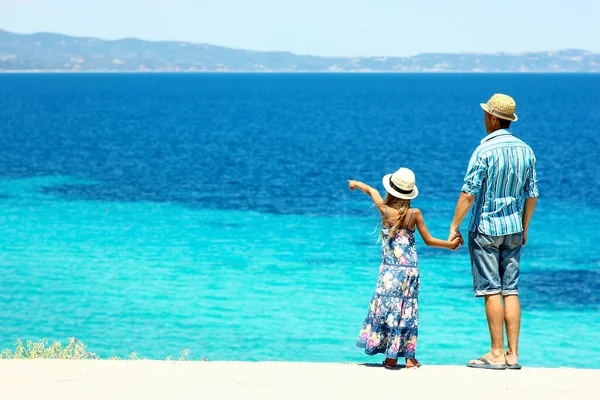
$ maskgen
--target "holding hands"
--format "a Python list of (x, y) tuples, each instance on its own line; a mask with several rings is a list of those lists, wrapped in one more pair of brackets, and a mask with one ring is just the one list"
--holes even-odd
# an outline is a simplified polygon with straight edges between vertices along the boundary
[(464, 246), (464, 240), (462, 235), (459, 231), (458, 229), (451, 229), (448, 237), (448, 241), (455, 243), (456, 247), (455, 247), (450, 250), (457, 250), (459, 246)]

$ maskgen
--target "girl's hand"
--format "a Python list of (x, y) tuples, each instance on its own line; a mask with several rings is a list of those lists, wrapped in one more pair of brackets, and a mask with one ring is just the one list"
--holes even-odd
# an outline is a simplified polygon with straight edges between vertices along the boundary
[(462, 237), (458, 236), (449, 242), (453, 245), (452, 246), (450, 249), (451, 250), (457, 250), (459, 246), (461, 243), (461, 238)]
[(377, 190), (366, 184), (360, 181), (352, 180), (348, 180), (348, 186), (351, 191), (357, 189), (370, 196), (372, 200), (377, 207), (379, 211), (383, 213), (385, 204), (381, 196)]
[(361, 182), (354, 180), (348, 180), (348, 183), (349, 189), (353, 191), (354, 189), (358, 188)]

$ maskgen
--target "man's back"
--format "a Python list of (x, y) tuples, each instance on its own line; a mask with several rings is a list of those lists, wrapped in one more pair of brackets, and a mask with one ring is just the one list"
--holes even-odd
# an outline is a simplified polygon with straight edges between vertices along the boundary
[(534, 153), (530, 147), (507, 130), (501, 129), (486, 137), (474, 152), (471, 158), (462, 191), (476, 196), (476, 201), (474, 207), (469, 230), (495, 236), (500, 236), (517, 233), (523, 230), (522, 220), (523, 204), (524, 198), (537, 197), (538, 193), (536, 184), (535, 159)]

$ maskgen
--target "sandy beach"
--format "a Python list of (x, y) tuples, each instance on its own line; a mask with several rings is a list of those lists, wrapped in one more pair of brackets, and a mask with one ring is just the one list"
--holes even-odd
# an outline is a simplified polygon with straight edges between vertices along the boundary
[(0, 360), (0, 398), (4, 400), (46, 399), (51, 400), (118, 399), (197, 399), (260, 398), (313, 399), (317, 398), (340, 399), (367, 399), (406, 396), (423, 399), (591, 399), (600, 391), (600, 370), (588, 370), (563, 368), (551, 369), (524, 368), (520, 371), (486, 371), (457, 366), (425, 366), (416, 370), (386, 370), (374, 364), (295, 363), (275, 362), (249, 363), (245, 362), (94, 361), (48, 360)]

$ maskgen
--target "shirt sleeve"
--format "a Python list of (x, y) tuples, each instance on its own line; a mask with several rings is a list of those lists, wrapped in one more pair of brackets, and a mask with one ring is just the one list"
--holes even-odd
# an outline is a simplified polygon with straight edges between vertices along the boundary
[(535, 166), (536, 159), (532, 156), (532, 162), (527, 175), (525, 182), (524, 189), (524, 193), (526, 198), (537, 198), (539, 195), (539, 191), (537, 185), (537, 176)]
[(480, 152), (476, 150), (471, 157), (461, 190), (462, 192), (476, 196), (478, 195), (482, 186), (483, 179), (485, 175), (486, 167), (486, 163)]

